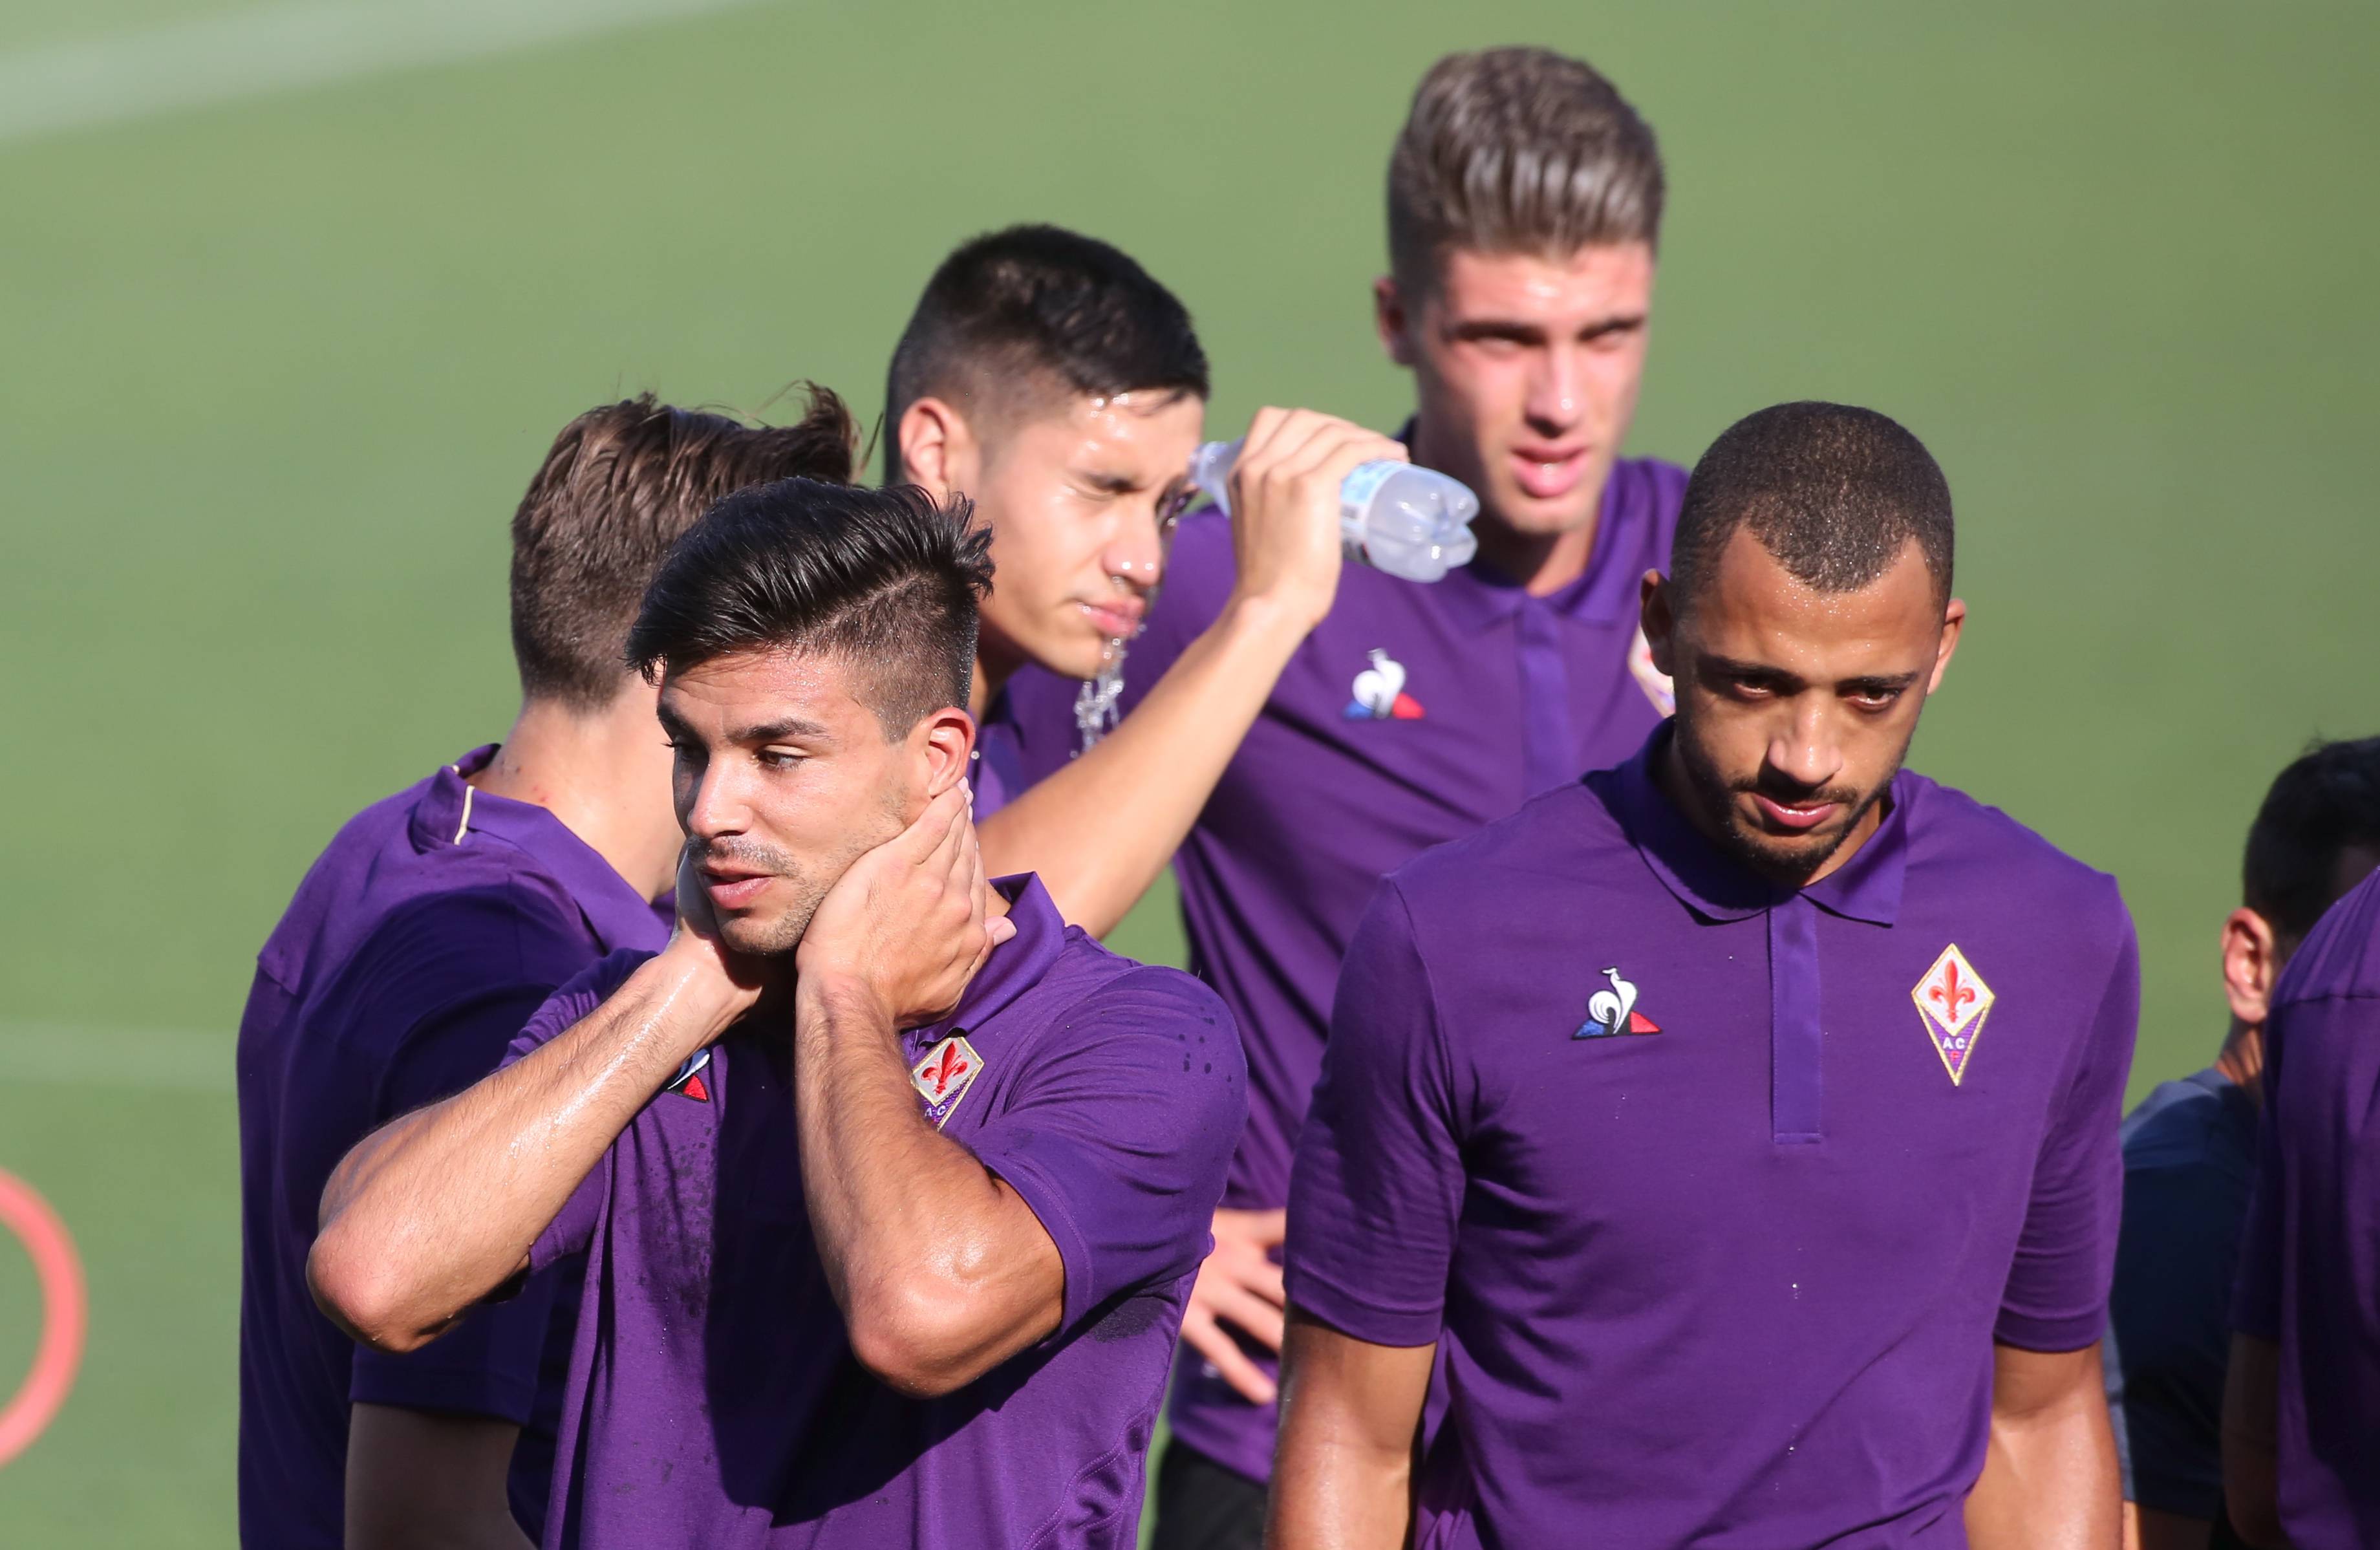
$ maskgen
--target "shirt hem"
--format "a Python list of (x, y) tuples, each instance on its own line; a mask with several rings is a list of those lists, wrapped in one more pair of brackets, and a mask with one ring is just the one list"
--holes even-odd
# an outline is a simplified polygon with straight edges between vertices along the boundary
[(1435, 1346), (1442, 1334), (1443, 1306), (1423, 1312), (1390, 1309), (1369, 1302), (1318, 1275), (1312, 1269), (1293, 1269), (1288, 1278), (1288, 1298), (1296, 1307), (1342, 1333), (1371, 1343), (1402, 1347)]

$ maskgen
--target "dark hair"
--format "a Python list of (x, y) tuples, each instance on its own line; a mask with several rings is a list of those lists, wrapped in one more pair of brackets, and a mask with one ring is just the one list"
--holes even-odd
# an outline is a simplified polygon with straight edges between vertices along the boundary
[(2270, 787), (2249, 831), (2243, 863), (2243, 903), (2267, 920), (2278, 936), (2301, 942), (2334, 901), (2339, 858), (2353, 847), (2380, 850), (2380, 737), (2350, 741), (2316, 741), (2279, 774)]
[(1739, 525), (1748, 526), (1765, 548), (1797, 580), (1825, 592), (1855, 592), (1885, 574), (1912, 539), (1918, 543), (1939, 596), (1947, 600), (1951, 590), (1955, 532), (1950, 492), (1939, 466), (1917, 437), (1888, 417), (1869, 409), (1806, 400), (1776, 406), (1745, 417), (1721, 433), (1695, 465), (1687, 486), (1673, 543), (1669, 580), (1682, 608), (1689, 605)]
[(991, 583), (988, 531), (973, 529), (965, 497), (941, 506), (916, 485), (867, 490), (796, 478), (744, 490), (724, 498), (674, 543), (648, 592), (628, 638), (628, 661), (650, 680), (737, 651), (794, 650), (838, 657), (863, 669), (874, 687), (868, 702), (889, 737), (900, 737), (933, 710), (967, 703), (971, 687), (979, 599)]
[(1427, 291), (1448, 250), (1524, 252), (1562, 260), (1584, 246), (1640, 241), (1657, 248), (1665, 194), (1664, 172), (1654, 131), (1607, 79), (1585, 63), (1540, 48), (1510, 47), (1444, 56), (1422, 79), (1392, 153), (1388, 177), (1388, 224), (1391, 265), (1401, 286)]
[(512, 519), (511, 634), (524, 693), (590, 712), (611, 702), (622, 687), (624, 642), (646, 589), (672, 543), (721, 497), (743, 486), (795, 476), (847, 482), (855, 471), (856, 425), (839, 397), (807, 384), (808, 402), (799, 421), (785, 427), (749, 426), (725, 417), (662, 405), (650, 394), (588, 411), (572, 421), (556, 437)]
[(943, 397), (980, 422), (995, 422), (1057, 393), (1101, 397), (1130, 392), (1208, 395), (1208, 366), (1187, 311), (1177, 299), (1125, 253), (1104, 242), (1049, 225), (1024, 225), (976, 238), (951, 253), (934, 272), (894, 350), (888, 379), (885, 441), (887, 482), (903, 478), (897, 430), (902, 413), (921, 397)]

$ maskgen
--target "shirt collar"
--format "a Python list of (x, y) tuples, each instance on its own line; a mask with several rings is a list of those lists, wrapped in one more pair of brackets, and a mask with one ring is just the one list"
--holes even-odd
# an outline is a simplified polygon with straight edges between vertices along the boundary
[[(1542, 598), (1532, 598), (1524, 587), (1476, 558), (1429, 586), (1434, 596), (1463, 628), (1476, 634), (1500, 624), (1532, 603), (1583, 623), (1602, 624), (1635, 619), (1639, 575), (1616, 556), (1635, 552), (1636, 543), (1622, 540), (1622, 531), (1642, 519), (1642, 503), (1623, 499), (1623, 480), (1616, 461), (1600, 495), (1595, 539), (1587, 565), (1579, 578)], [(1395, 438), (1411, 447), (1415, 422), (1410, 418)]]
[(991, 880), (990, 886), (1007, 901), (1016, 935), (994, 949), (962, 995), (958, 1007), (945, 1019), (916, 1031), (916, 1036), (928, 1045), (955, 1031), (974, 1032), (1002, 1012), (1046, 975), (1062, 951), (1068, 928), (1036, 874), (1026, 872)]
[(605, 951), (650, 945), (657, 910), (600, 855), (548, 809), (475, 789), (468, 779), (488, 768), (498, 748), (492, 744), (474, 749), (432, 775), (414, 807), (408, 832), (417, 853), (468, 845), (481, 836), (513, 847), (562, 885)]
[[(1759, 876), (1716, 848), (1660, 790), (1653, 771), (1674, 727), (1665, 719), (1636, 754), (1620, 766), (1586, 777), (1656, 876), (1688, 908), (1709, 921), (1741, 920), (1781, 903), (1796, 891)], [(1798, 891), (1811, 902), (1837, 915), (1889, 927), (1898, 919), (1907, 864), (1909, 812), (1914, 794), (1913, 783), (1896, 773), (1888, 800), (1888, 810), (1876, 832), (1840, 869)]]

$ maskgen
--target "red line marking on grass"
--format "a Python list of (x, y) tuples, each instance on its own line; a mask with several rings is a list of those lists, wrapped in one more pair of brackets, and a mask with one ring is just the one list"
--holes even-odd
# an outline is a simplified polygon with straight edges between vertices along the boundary
[(88, 1318), (85, 1281), (79, 1256), (62, 1220), (36, 1190), (14, 1175), (0, 1169), (0, 1221), (24, 1243), (35, 1269), (43, 1304), (42, 1332), (29, 1373), (14, 1397), (0, 1411), (0, 1467), (6, 1464), (31, 1444), (53, 1420), (71, 1390), (82, 1354)]

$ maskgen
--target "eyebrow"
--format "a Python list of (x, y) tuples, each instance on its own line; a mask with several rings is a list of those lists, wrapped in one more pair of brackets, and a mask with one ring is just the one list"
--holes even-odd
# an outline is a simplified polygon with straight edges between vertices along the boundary
[[(1807, 688), (1807, 681), (1796, 675), (1773, 665), (1715, 655), (1706, 655), (1705, 662), (1717, 672), (1735, 677), (1764, 679)], [(1833, 687), (1839, 690), (1871, 692), (1904, 689), (1914, 684), (1922, 675), (1913, 671), (1891, 675), (1864, 675), (1840, 680)]]
[[(1451, 334), (1461, 338), (1504, 337), (1542, 340), (1548, 331), (1539, 323), (1512, 319), (1485, 317), (1460, 321), (1451, 325)], [(1642, 329), (1647, 321), (1647, 313), (1639, 312), (1593, 321), (1579, 329), (1574, 336), (1580, 339), (1592, 339)]]
[(821, 724), (802, 717), (788, 716), (774, 721), (749, 725), (731, 731), (726, 740), (734, 744), (765, 743), (789, 739), (821, 738), (829, 735), (829, 729)]

